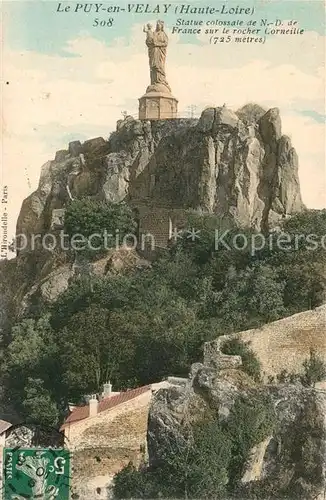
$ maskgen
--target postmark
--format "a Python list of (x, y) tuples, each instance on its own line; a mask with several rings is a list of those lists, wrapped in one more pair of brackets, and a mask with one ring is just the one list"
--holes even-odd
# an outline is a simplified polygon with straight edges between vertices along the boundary
[[(57, 442), (63, 441), (61, 433), (54, 429), (36, 425), (22, 424), (14, 427), (8, 440), (10, 444), (15, 440), (20, 443), (16, 446), (6, 445), (3, 451), (3, 475), (2, 496), (3, 500), (41, 499), (46, 500), (69, 500), (71, 487), (71, 452), (62, 445), (52, 446)], [(32, 437), (31, 446), (24, 442), (29, 430)], [(25, 436), (21, 442), (21, 434)], [(46, 441), (52, 445), (46, 446)], [(42, 443), (42, 447), (36, 445)]]

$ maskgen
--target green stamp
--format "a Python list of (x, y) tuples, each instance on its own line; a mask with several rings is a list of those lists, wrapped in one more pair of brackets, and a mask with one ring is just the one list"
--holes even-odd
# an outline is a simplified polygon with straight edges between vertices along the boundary
[(26, 499), (53, 500), (69, 500), (70, 488), (70, 454), (68, 450), (64, 449), (5, 448), (3, 454), (3, 500), (22, 500)]

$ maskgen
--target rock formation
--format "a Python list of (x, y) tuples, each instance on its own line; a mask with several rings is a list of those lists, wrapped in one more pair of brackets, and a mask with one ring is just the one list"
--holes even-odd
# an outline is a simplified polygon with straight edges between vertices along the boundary
[[(23, 201), (17, 224), (17, 235), (25, 235), (29, 243), (32, 235), (56, 234), (63, 226), (65, 209), (72, 199), (87, 197), (114, 202), (125, 200), (136, 210), (140, 233), (154, 235), (157, 247), (167, 246), (172, 227), (183, 227), (190, 212), (214, 214), (221, 219), (232, 220), (239, 225), (264, 230), (286, 216), (303, 210), (300, 192), (297, 155), (289, 139), (281, 134), (281, 120), (277, 109), (266, 111), (257, 105), (248, 104), (235, 113), (226, 107), (204, 109), (200, 119), (136, 120), (129, 116), (117, 122), (116, 131), (111, 134), (108, 140), (98, 137), (84, 142), (72, 141), (66, 150), (57, 151), (54, 159), (42, 166), (38, 189)], [(37, 242), (33, 252), (20, 252), (18, 260), (2, 266), (5, 270), (6, 295), (15, 296), (16, 309), (21, 302), (26, 307), (37, 294), (47, 303), (53, 301), (67, 286), (78, 266), (71, 267), (69, 252), (53, 252), (42, 249)]]
[(266, 111), (256, 105), (247, 105), (236, 113), (224, 107), (205, 109), (199, 120), (191, 119), (158, 120), (154, 121), (136, 120), (131, 117), (118, 121), (116, 130), (107, 141), (101, 138), (92, 139), (82, 144), (78, 141), (69, 144), (69, 149), (57, 152), (54, 160), (46, 163), (42, 168), (39, 186), (23, 203), (17, 225), (17, 234), (43, 233), (50, 230), (55, 210), (64, 208), (71, 199), (87, 196), (110, 201), (125, 200), (134, 205), (149, 205), (153, 208), (162, 206), (176, 209), (200, 211), (235, 220), (239, 225), (265, 229), (280, 219), (303, 209), (298, 176), (298, 158), (289, 138), (281, 135), (281, 120), (277, 108)]
[(200, 420), (202, 416), (208, 412), (214, 412), (220, 422), (227, 422), (232, 408), (239, 395), (245, 400), (269, 396), (274, 408), (275, 427), (273, 433), (252, 448), (243, 467), (240, 483), (237, 487), (236, 498), (292, 498), (298, 500), (323, 499), (326, 486), (325, 478), (326, 462), (326, 392), (297, 385), (269, 385), (265, 386), (255, 385), (245, 373), (233, 368), (234, 364), (229, 355), (231, 368), (226, 368), (225, 359), (222, 369), (199, 363), (193, 366), (187, 382), (183, 385), (160, 390), (153, 398), (149, 414), (148, 439), (149, 465), (153, 466), (161, 460), (161, 452), (167, 445), (178, 442), (182, 445), (182, 430), (185, 420), (192, 423)]
[[(204, 345), (203, 363), (197, 363), (192, 366), (188, 379), (181, 385), (160, 390), (152, 400), (149, 416), (148, 435), (149, 464), (154, 467), (162, 458), (162, 451), (174, 442), (183, 443), (182, 433), (185, 422), (199, 422), (203, 415), (212, 414), (226, 425), (233, 407), (239, 397), (248, 402), (267, 397), (272, 403), (275, 421), (274, 430), (252, 448), (243, 466), (240, 480), (236, 487), (234, 498), (255, 499), (259, 498), (309, 500), (324, 500), (326, 488), (326, 392), (325, 382), (317, 383), (315, 388), (305, 387), (298, 382), (291, 384), (276, 384), (275, 379), (286, 367), (289, 373), (301, 373), (303, 360), (309, 358), (309, 348), (316, 349), (320, 358), (326, 360), (325, 339), (325, 305), (314, 310), (303, 312), (266, 325), (259, 329), (223, 336)], [(263, 375), (263, 383), (254, 382), (242, 369), (242, 357), (223, 354), (223, 344), (234, 337), (249, 344), (261, 363)], [(273, 383), (267, 383), (267, 375), (275, 377)]]

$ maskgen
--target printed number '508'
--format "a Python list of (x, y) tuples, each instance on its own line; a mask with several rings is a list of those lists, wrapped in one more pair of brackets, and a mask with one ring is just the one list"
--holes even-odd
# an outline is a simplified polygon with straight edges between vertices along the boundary
[(112, 27), (113, 25), (114, 19), (112, 18), (107, 19), (109, 20), (101, 20), (97, 18), (95, 19), (94, 20), (93, 27)]

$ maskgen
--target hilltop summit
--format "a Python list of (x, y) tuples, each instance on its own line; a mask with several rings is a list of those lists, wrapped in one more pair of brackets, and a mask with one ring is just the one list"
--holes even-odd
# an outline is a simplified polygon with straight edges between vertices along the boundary
[(107, 140), (100, 138), (91, 139), (82, 144), (78, 141), (71, 142), (67, 150), (57, 151), (55, 159), (43, 165), (38, 189), (23, 202), (17, 225), (17, 234), (43, 233), (50, 231), (60, 210), (65, 208), (72, 198), (89, 197), (115, 202), (124, 200), (139, 209), (140, 217), (147, 220), (150, 229), (158, 225), (151, 220), (159, 214), (163, 222), (157, 230), (163, 235), (163, 246), (168, 238), (168, 219), (177, 224), (184, 210), (192, 210), (234, 220), (239, 226), (265, 229), (274, 225), (280, 219), (303, 210), (298, 173), (298, 157), (289, 137), (282, 135), (281, 119), (277, 107), (267, 111), (256, 104), (248, 104), (235, 113), (225, 106), (205, 109), (199, 119), (139, 120), (129, 116), (117, 122), (117, 127)]

